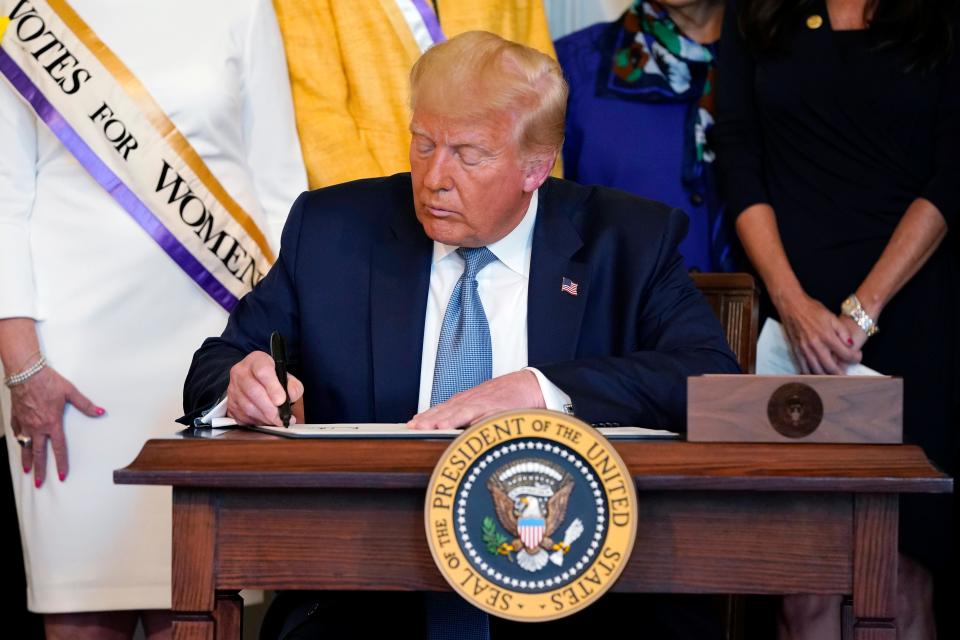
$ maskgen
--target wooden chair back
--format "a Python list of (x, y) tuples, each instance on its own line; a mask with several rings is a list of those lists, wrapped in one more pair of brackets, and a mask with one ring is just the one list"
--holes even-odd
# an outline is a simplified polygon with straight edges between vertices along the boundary
[(695, 285), (705, 297), (719, 318), (727, 340), (744, 373), (754, 373), (755, 369), (759, 314), (759, 291), (753, 277), (746, 273), (690, 273)]

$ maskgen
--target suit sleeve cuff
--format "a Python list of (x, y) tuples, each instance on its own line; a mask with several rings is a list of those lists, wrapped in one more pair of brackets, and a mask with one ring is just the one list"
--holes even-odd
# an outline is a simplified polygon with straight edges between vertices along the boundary
[(545, 377), (546, 376), (536, 368), (531, 367), (527, 367), (523, 369), (533, 373), (536, 377), (547, 409), (573, 415), (574, 413), (571, 397)]

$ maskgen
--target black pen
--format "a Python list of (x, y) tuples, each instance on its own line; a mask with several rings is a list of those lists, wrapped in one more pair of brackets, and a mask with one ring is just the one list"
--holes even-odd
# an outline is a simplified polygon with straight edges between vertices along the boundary
[(284, 427), (289, 427), (291, 411), (289, 394), (287, 388), (288, 377), (287, 376), (287, 362), (285, 344), (284, 340), (279, 331), (274, 331), (271, 336), (270, 343), (271, 352), (275, 365), (275, 371), (280, 383), (284, 390), (285, 395), (285, 399), (278, 408), (280, 417)]

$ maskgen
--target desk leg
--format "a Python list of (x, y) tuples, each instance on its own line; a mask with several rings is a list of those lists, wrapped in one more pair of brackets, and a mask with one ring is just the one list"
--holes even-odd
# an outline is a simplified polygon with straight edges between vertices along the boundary
[(173, 623), (173, 635), (175, 640), (236, 640), (242, 637), (242, 623), (243, 601), (237, 592), (222, 592), (217, 594), (216, 601), (216, 606), (211, 619), (201, 616), (178, 616)]
[(174, 488), (173, 503), (173, 551), (172, 584), (173, 640), (216, 640), (214, 577), (216, 530), (216, 508), (214, 497), (210, 491)]
[(239, 592), (217, 592), (216, 599), (216, 607), (214, 613), (216, 640), (239, 640), (242, 636), (243, 599), (239, 596)]
[(898, 496), (889, 494), (856, 494), (854, 505), (854, 523), (853, 626), (853, 640), (896, 640), (896, 608), (898, 541)]

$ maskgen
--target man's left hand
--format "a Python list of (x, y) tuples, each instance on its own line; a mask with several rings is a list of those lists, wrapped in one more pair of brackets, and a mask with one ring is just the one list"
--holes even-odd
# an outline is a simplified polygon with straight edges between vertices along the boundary
[(532, 371), (523, 370), (494, 378), (473, 388), (454, 395), (448, 400), (414, 416), (407, 424), (408, 428), (425, 430), (446, 429), (453, 429), (473, 424), (493, 414), (516, 409), (545, 409), (545, 402), (536, 376)]

